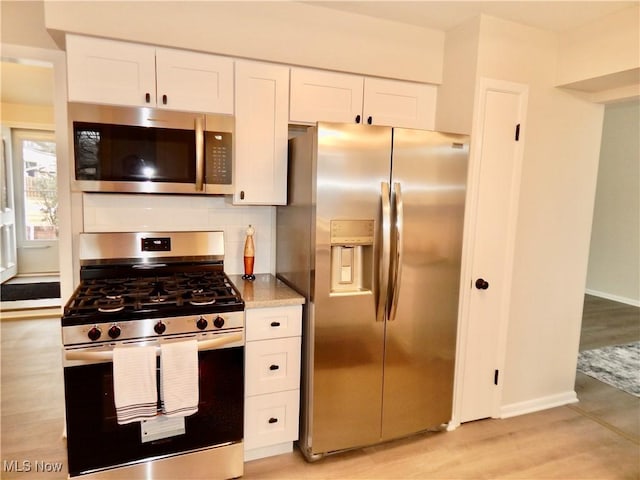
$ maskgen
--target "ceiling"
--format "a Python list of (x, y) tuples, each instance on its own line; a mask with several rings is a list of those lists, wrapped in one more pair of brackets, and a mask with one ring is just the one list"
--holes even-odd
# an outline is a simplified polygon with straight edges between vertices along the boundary
[(446, 31), (481, 13), (513, 21), (549, 31), (560, 32), (579, 26), (595, 19), (635, 5), (640, 5), (639, 1), (517, 1), (398, 1), (371, 0), (367, 1), (304, 1), (311, 5), (373, 17), (423, 27)]

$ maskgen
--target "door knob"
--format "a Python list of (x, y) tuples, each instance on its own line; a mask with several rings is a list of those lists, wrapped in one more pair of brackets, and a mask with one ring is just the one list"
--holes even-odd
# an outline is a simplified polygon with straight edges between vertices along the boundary
[(480, 290), (485, 290), (489, 288), (489, 283), (483, 279), (482, 278), (478, 278), (475, 283), (475, 287)]

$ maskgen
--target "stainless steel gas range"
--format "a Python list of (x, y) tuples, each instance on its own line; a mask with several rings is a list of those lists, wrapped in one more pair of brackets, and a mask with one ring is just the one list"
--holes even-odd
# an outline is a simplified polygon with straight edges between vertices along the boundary
[[(87, 478), (233, 478), (243, 475), (244, 321), (244, 303), (238, 291), (224, 272), (224, 240), (222, 232), (144, 232), (140, 233), (89, 233), (80, 235), (81, 283), (65, 306), (62, 321), (67, 442), (69, 475)], [(156, 346), (158, 358), (156, 362), (158, 401), (151, 418), (124, 424), (118, 422), (114, 397), (113, 351), (119, 348)], [(161, 402), (161, 347), (165, 344), (197, 340), (197, 412), (186, 416), (164, 417)]]

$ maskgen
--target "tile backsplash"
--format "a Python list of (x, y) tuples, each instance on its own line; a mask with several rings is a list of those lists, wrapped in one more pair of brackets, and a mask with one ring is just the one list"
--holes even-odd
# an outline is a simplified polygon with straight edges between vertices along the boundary
[(267, 206), (234, 206), (228, 197), (173, 195), (114, 194), (84, 193), (83, 198), (83, 227), (85, 232), (179, 231), (222, 230), (225, 235), (225, 271), (229, 274), (243, 274), (243, 253), (246, 228), (251, 224), (255, 229), (254, 241), (256, 253), (254, 273), (275, 273), (275, 207)]

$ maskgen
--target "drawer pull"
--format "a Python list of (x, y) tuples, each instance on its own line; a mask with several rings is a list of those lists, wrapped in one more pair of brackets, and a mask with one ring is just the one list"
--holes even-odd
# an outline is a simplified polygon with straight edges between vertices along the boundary
[(279, 327), (281, 325), (280, 322), (274, 321), (270, 323), (271, 327)]
[(280, 366), (273, 364), (271, 365), (270, 365), (269, 369), (273, 371), (278, 370)]
[(272, 417), (270, 419), (269, 417), (268, 423), (270, 424), (277, 423), (279, 419)]

